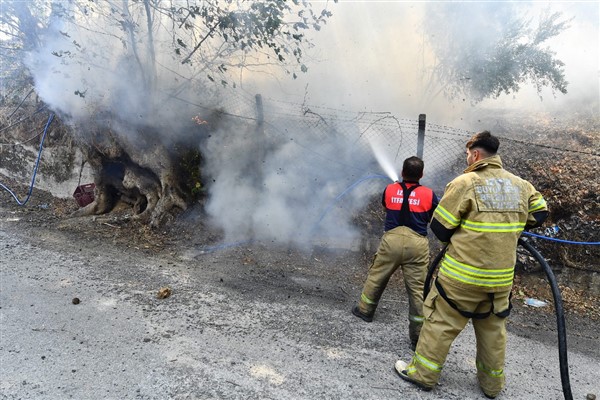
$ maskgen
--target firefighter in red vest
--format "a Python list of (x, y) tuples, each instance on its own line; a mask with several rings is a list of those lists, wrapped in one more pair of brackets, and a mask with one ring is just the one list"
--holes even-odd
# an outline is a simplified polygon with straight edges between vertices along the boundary
[(510, 295), (513, 282), (517, 243), (523, 229), (541, 226), (548, 214), (546, 203), (541, 194), (527, 181), (505, 170), (497, 153), (500, 141), (486, 130), (473, 136), (466, 144), (467, 161), (468, 167), (464, 173), (449, 183), (431, 221), (431, 230), (443, 242), (449, 243), (433, 286), (424, 302), (423, 309), (425, 319), (414, 355), (410, 364), (400, 360), (396, 362), (395, 368), (400, 377), (426, 390), (432, 389), (437, 383), (452, 342), (471, 319), (473, 324), (477, 345), (476, 358), (477, 378), (484, 395), (489, 398), (495, 398), (505, 385), (504, 369), (506, 342), (506, 318), (510, 311)]
[(403, 164), (402, 175), (402, 182), (395, 182), (387, 186), (383, 194), (382, 203), (386, 210), (385, 231), (376, 254), (370, 267), (358, 304), (353, 308), (352, 313), (367, 322), (371, 322), (380, 299), (390, 278), (397, 269), (401, 266), (409, 302), (409, 336), (412, 349), (416, 345), (423, 320), (422, 308), (423, 300), (423, 291), (429, 260), (429, 245), (427, 235), (428, 224), (438, 203), (438, 198), (430, 188), (420, 185), (419, 182), (423, 175), (424, 163), (420, 158), (412, 156), (406, 159)]

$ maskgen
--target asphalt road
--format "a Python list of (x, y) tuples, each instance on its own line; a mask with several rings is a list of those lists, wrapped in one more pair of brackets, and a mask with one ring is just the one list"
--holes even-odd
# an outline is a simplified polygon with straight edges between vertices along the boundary
[[(20, 222), (3, 213), (0, 224), (0, 399), (421, 399), (483, 399), (475, 378), (474, 335), (470, 325), (457, 339), (448, 358), (439, 387), (425, 393), (398, 378), (393, 371), (394, 361), (411, 356), (406, 335), (406, 301), (400, 292), (387, 291), (376, 320), (368, 325), (350, 314), (350, 309), (361, 288), (350, 279), (363, 267), (360, 261), (351, 266), (352, 254), (265, 255), (252, 248), (230, 249), (198, 256), (187, 254), (156, 255), (133, 246), (127, 249), (66, 236), (59, 231), (19, 230)], [(498, 399), (563, 399), (556, 345), (510, 333), (506, 363), (507, 387)], [(589, 393), (600, 395), (600, 362), (596, 352), (569, 349), (570, 378), (574, 399), (585, 399)], [(160, 300), (156, 294), (161, 287), (172, 288), (172, 296)], [(322, 268), (335, 265), (325, 277)]]

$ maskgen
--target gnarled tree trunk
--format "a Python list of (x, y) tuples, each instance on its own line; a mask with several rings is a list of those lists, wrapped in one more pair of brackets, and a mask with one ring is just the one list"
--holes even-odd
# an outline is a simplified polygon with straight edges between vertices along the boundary
[[(92, 135), (81, 141), (82, 147), (86, 151), (87, 159), (95, 174), (96, 191), (94, 202), (76, 211), (73, 216), (97, 215), (108, 213), (121, 201), (131, 205), (133, 217), (153, 227), (159, 226), (167, 219), (171, 218), (179, 212), (186, 209), (194, 197), (191, 192), (192, 187), (199, 185), (199, 143), (207, 129), (195, 127), (195, 137), (189, 137), (174, 143), (163, 142), (165, 135), (152, 127), (139, 127), (135, 129), (128, 129), (129, 133), (124, 136), (122, 128), (118, 135), (108, 128), (98, 128)], [(182, 161), (190, 151), (196, 153), (196, 162), (189, 165), (183, 165)]]

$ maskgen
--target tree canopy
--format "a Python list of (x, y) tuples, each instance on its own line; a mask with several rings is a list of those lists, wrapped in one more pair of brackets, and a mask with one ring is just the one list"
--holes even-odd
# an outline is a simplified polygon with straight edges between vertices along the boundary
[(562, 14), (546, 12), (541, 15), (537, 26), (533, 26), (533, 21), (520, 15), (514, 5), (491, 3), (471, 4), (444, 4), (436, 3), (435, 7), (431, 6), (424, 24), (424, 30), (427, 40), (435, 53), (435, 63), (431, 71), (432, 77), (442, 85), (442, 91), (450, 98), (464, 97), (475, 103), (487, 98), (496, 98), (503, 94), (517, 93), (523, 83), (532, 83), (540, 94), (543, 87), (550, 87), (553, 92), (567, 93), (567, 83), (565, 79), (564, 64), (549, 47), (544, 47), (548, 40), (558, 35), (567, 28), (569, 21), (561, 20)]
[[(68, 2), (4, 0), (0, 23), (2, 44), (10, 58), (3, 76), (17, 76), (17, 65), (24, 61), (30, 67), (37, 62), (30, 57), (33, 53), (38, 62), (55, 69), (55, 73), (68, 74), (70, 82), (78, 78), (80, 87), (72, 92), (81, 98), (88, 94), (86, 84), (94, 81), (93, 74), (98, 70), (121, 69), (136, 76), (136, 88), (152, 93), (156, 88), (165, 89), (165, 81), (169, 80), (169, 89), (176, 91), (188, 84), (190, 79), (199, 79), (223, 85), (235, 85), (245, 70), (264, 69), (271, 65), (282, 66), (286, 72), (294, 77), (309, 69), (303, 62), (305, 50), (313, 44), (306, 34), (310, 29), (319, 30), (333, 14), (326, 7), (317, 11), (305, 0), (278, 0), (258, 1), (238, 0), (191, 1), (165, 0), (77, 1)], [(49, 54), (56, 58), (49, 62)], [(80, 73), (72, 74), (76, 68)]]

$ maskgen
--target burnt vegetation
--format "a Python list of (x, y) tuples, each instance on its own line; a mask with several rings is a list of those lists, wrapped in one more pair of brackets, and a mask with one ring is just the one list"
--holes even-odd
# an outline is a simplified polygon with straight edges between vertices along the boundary
[[(498, 134), (515, 139), (502, 141), (502, 149), (503, 159), (507, 168), (532, 182), (545, 197), (550, 211), (549, 218), (537, 233), (568, 241), (587, 243), (600, 241), (600, 181), (598, 177), (600, 170), (600, 124), (593, 114), (580, 113), (569, 117), (559, 118), (547, 115), (532, 116), (519, 122), (504, 122)], [(536, 239), (535, 244), (558, 271), (565, 267), (594, 272), (600, 272), (600, 251), (598, 246), (571, 244)]]

